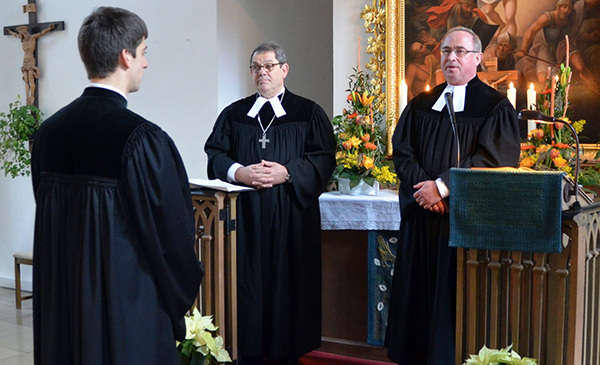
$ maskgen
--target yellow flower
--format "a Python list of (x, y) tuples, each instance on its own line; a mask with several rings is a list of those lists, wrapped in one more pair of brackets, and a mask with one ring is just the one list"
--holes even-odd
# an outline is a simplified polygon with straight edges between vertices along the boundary
[(395, 184), (397, 176), (394, 172), (390, 171), (388, 166), (384, 166), (380, 168), (376, 166), (374, 166), (372, 173), (374, 178), (382, 183), (384, 183)]

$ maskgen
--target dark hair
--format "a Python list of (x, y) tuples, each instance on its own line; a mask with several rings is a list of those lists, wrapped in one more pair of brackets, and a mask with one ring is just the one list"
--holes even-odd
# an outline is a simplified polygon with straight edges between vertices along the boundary
[(276, 56), (277, 61), (281, 64), (287, 63), (286, 55), (285, 55), (284, 51), (280, 45), (275, 42), (271, 41), (260, 44), (258, 47), (257, 46), (251, 54), (250, 61), (250, 66), (252, 63), (252, 59), (255, 54), (259, 54), (267, 52), (274, 52)]
[(148, 37), (148, 31), (145, 23), (139, 16), (127, 10), (113, 7), (100, 7), (85, 19), (78, 36), (78, 45), (81, 58), (85, 66), (89, 79), (96, 78), (105, 78), (115, 71), (118, 65), (118, 57), (122, 50), (127, 49), (135, 58), (137, 48), (144, 39)]

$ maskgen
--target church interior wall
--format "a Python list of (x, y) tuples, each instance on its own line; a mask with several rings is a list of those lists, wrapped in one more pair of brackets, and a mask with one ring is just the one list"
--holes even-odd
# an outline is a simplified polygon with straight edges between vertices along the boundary
[[(206, 177), (206, 158), (203, 145), (219, 112), (232, 102), (253, 92), (254, 87), (248, 71), (248, 55), (256, 45), (265, 40), (275, 40), (283, 46), (288, 56), (291, 71), (286, 83), (294, 92), (311, 98), (319, 103), (330, 117), (340, 113), (346, 101), (347, 76), (356, 65), (358, 32), (362, 33), (363, 49), (366, 41), (359, 15), (365, 0), (315, 0), (266, 2), (262, 0), (174, 0), (166, 2), (147, 2), (139, 0), (114, 0), (100, 3), (96, 0), (64, 0), (58, 3), (46, 0), (38, 0), (38, 22), (65, 21), (65, 30), (48, 34), (39, 40), (39, 64), (42, 74), (39, 80), (40, 108), (49, 116), (81, 94), (88, 81), (77, 50), (77, 34), (82, 21), (96, 7), (102, 5), (123, 7), (140, 15), (147, 23), (149, 30), (147, 58), (149, 63), (140, 91), (129, 95), (129, 108), (156, 123), (172, 137), (179, 149), (190, 177)], [(0, 287), (14, 287), (14, 266), (12, 254), (32, 247), (35, 204), (29, 177), (12, 178), (0, 176)], [(23, 59), (20, 41), (4, 35), (0, 40), (0, 76), (3, 86), (0, 90), (0, 110), (5, 111), (18, 94), (25, 96), (20, 69)], [(0, 0), (0, 26), (28, 23), (28, 17), (21, 11), (24, 0)], [(24, 289), (31, 289), (31, 269), (25, 265), (22, 273)]]

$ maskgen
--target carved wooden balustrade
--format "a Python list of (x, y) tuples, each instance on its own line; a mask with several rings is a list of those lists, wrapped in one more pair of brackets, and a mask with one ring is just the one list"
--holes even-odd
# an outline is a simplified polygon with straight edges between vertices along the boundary
[(469, 354), (476, 354), (483, 345), (497, 349), (513, 344), (513, 349), (521, 355), (536, 358), (539, 364), (559, 365), (600, 364), (600, 202), (581, 208), (579, 213), (562, 216), (563, 247), (562, 253), (540, 253), (459, 248), (457, 254), (458, 270), (457, 301), (456, 364), (462, 364)]
[(196, 252), (205, 269), (205, 276), (201, 285), (201, 290), (195, 304), (200, 310), (203, 315), (214, 315), (214, 323), (219, 327), (218, 334), (222, 336), (226, 347), (229, 351), (232, 360), (237, 360), (237, 298), (236, 233), (235, 228), (237, 192), (228, 193), (216, 190), (204, 189), (192, 190), (192, 200), (195, 213), (196, 235)]

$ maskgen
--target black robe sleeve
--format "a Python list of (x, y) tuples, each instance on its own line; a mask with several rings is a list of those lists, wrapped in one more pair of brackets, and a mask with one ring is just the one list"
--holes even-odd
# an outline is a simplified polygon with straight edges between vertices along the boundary
[(303, 207), (307, 206), (318, 198), (323, 191), (335, 167), (335, 140), (333, 132), (333, 127), (324, 111), (319, 105), (315, 103), (312, 110), (308, 134), (305, 144), (304, 156), (291, 160), (285, 165), (293, 180), (292, 184), (297, 198)]
[(124, 156), (125, 189), (130, 196), (132, 213), (139, 231), (139, 236), (163, 304), (171, 320), (176, 340), (184, 340), (185, 334), (184, 315), (190, 308), (197, 295), (203, 274), (203, 270), (196, 257), (194, 249), (194, 217), (188, 179), (180, 156), (172, 140), (155, 125), (145, 124), (133, 133)]
[(211, 134), (207, 140), (205, 147), (208, 159), (208, 177), (211, 179), (219, 179), (223, 181), (227, 181), (227, 171), (236, 161), (230, 156), (231, 146), (231, 129), (230, 124), (233, 118), (232, 114), (234, 109), (234, 106), (229, 106), (220, 113), (214, 126)]

